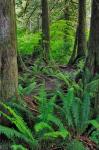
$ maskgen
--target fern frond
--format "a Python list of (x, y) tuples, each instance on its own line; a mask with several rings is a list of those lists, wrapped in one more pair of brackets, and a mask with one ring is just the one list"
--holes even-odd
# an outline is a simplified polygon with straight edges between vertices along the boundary
[(54, 131), (52, 127), (48, 124), (44, 122), (39, 122), (41, 123), (37, 123), (35, 126), (35, 131), (38, 132), (42, 131), (44, 129), (48, 129), (50, 131)]
[(23, 145), (12, 144), (14, 145), (11, 146), (12, 150), (29, 150), (27, 148), (23, 147)]
[(26, 123), (21, 116), (20, 116), (11, 108), (7, 105), (3, 103), (0, 104), (5, 108), (5, 109), (9, 111), (12, 116), (11, 118), (9, 114), (8, 116), (7, 114), (0, 111), (1, 114), (5, 116), (3, 117), (6, 117), (10, 122), (11, 120), (11, 123), (15, 124), (15, 125), (20, 132), (21, 133), (26, 136), (26, 137), (30, 139), (35, 143), (36, 141), (33, 136), (31, 131), (28, 127)]
[(81, 115), (81, 127), (82, 133), (84, 130), (84, 128), (85, 130), (87, 126), (85, 126), (89, 124), (88, 123), (90, 116), (90, 94), (86, 91), (84, 94), (82, 102), (81, 112), (82, 110)]
[(69, 89), (67, 94), (64, 96), (64, 94), (60, 92), (59, 91), (59, 95), (63, 102), (63, 108), (65, 116), (65, 118), (67, 121), (68, 125), (72, 126), (73, 122), (72, 113), (72, 107), (75, 96), (74, 98), (74, 89), (72, 88), (70, 89)]
[(0, 125), (0, 134), (4, 134), (7, 138), (11, 140), (11, 141), (16, 138), (23, 140), (23, 141), (31, 144), (32, 145), (36, 143), (32, 143), (34, 142), (28, 138), (24, 135), (16, 130), (15, 129), (4, 126)]
[(75, 127), (77, 131), (78, 130), (80, 129), (80, 122), (81, 108), (81, 100), (79, 98), (75, 98), (73, 102), (72, 110), (72, 114), (74, 122), (74, 124), (73, 128), (75, 129)]
[(89, 123), (91, 123), (95, 128), (99, 130), (99, 122), (96, 120), (90, 120)]
[(66, 150), (87, 150), (83, 144), (81, 144), (83, 143), (77, 140), (73, 140), (73, 141), (69, 143)]

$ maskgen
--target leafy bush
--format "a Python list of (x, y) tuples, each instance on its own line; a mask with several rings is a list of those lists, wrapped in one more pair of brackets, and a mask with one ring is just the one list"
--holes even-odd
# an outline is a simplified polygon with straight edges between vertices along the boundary
[(32, 54), (36, 49), (36, 51), (39, 50), (39, 42), (41, 38), (41, 33), (37, 32), (38, 33), (31, 33), (27, 31), (21, 30), (16, 31), (18, 32), (18, 51), (23, 55), (28, 55)]
[(72, 26), (71, 27), (71, 23), (70, 21), (60, 20), (58, 21), (57, 21), (51, 25), (50, 30), (51, 28), (51, 56), (56, 62), (64, 64), (63, 63), (67, 64), (66, 63), (68, 62), (71, 52), (73, 48), (74, 36), (74, 30)]

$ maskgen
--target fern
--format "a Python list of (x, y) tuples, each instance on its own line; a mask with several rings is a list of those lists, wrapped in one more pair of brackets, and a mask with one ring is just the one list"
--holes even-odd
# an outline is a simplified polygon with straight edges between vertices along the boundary
[(72, 110), (73, 124), (74, 122), (73, 127), (74, 131), (76, 129), (77, 132), (78, 130), (78, 133), (81, 126), (80, 127), (80, 122), (81, 118), (80, 120), (81, 108), (81, 100), (79, 98), (75, 98), (73, 102)]
[(88, 124), (90, 117), (90, 94), (86, 91), (84, 94), (81, 107), (81, 129), (82, 131), (80, 132), (84, 132), (84, 131), (88, 125)]
[(24, 88), (20, 85), (19, 84), (18, 91), (19, 95), (24, 96), (22, 95), (27, 95), (31, 94), (31, 91), (32, 93), (36, 85), (36, 82), (32, 82), (34, 83), (30, 83), (26, 88)]
[(59, 92), (60, 98), (62, 99), (63, 103), (63, 110), (65, 115), (65, 119), (68, 123), (69, 126), (72, 126), (73, 122), (72, 118), (73, 120), (72, 115), (71, 109), (73, 104), (74, 98), (74, 89), (72, 88), (70, 89), (69, 89), (67, 94), (64, 96), (64, 94)]
[(53, 131), (53, 128), (48, 124), (44, 122), (39, 122), (41, 123), (37, 123), (35, 126), (35, 131), (38, 132), (39, 132), (44, 129), (48, 129), (49, 131)]
[(99, 122), (96, 120), (90, 120), (89, 123), (91, 123), (95, 128), (99, 130)]
[(16, 111), (20, 113), (21, 113), (21, 111), (23, 116), (25, 114), (27, 119), (35, 120), (35, 115), (34, 117), (33, 112), (31, 112), (28, 108), (27, 104), (22, 100), (22, 102), (20, 99), (20, 103), (12, 102), (14, 103), (10, 102), (12, 101), (5, 103), (12, 108), (12, 110), (13, 108), (15, 112)]
[(90, 139), (96, 143), (96, 145), (97, 143), (99, 147), (99, 130), (96, 131), (92, 131), (94, 132), (92, 133)]
[(63, 111), (61, 111), (61, 112), (63, 116), (63, 118), (65, 114), (65, 119), (64, 121), (66, 125), (68, 125), (69, 128), (72, 128), (75, 133), (80, 134), (84, 133), (84, 132), (88, 126), (88, 125), (90, 118), (90, 93), (87, 92), (87, 91), (83, 93), (83, 97), (82, 101), (80, 98), (75, 97), (74, 93), (74, 89), (73, 88), (69, 89), (66, 95), (63, 94), (65, 93), (59, 92), (59, 93), (61, 100), (62, 98), (63, 104)]
[(38, 98), (39, 104), (39, 112), (40, 114), (38, 118), (42, 121), (47, 122), (48, 120), (48, 116), (49, 114), (53, 114), (54, 112), (54, 107), (56, 96), (54, 96), (49, 99), (47, 99), (47, 94), (44, 87), (43, 86), (40, 90), (39, 95), (37, 98)]
[[(68, 131), (64, 128), (63, 124), (59, 118), (54, 114), (54, 109), (56, 96), (54, 96), (49, 99), (47, 99), (47, 94), (43, 86), (40, 91), (39, 96), (37, 97), (39, 101), (39, 109), (40, 115), (38, 117), (38, 121), (39, 121), (35, 126), (36, 131), (39, 131), (40, 132), (46, 129), (48, 129), (44, 132), (43, 136), (44, 134), (44, 137), (48, 137), (47, 135), (51, 136), (50, 137), (50, 138), (54, 136), (55, 132), (56, 132), (56, 136), (57, 134), (58, 136), (57, 132), (59, 133), (59, 136), (65, 137), (64, 138), (68, 136)], [(58, 127), (58, 131), (57, 131), (54, 130), (52, 126), (53, 126), (53, 125), (57, 127)], [(64, 135), (63, 133), (64, 131)]]
[(44, 137), (48, 139), (51, 138), (51, 139), (53, 138), (57, 139), (56, 138), (62, 137), (64, 139), (68, 136), (68, 132), (67, 134), (66, 130), (62, 130), (64, 131), (57, 131), (49, 132), (44, 134)]
[(12, 108), (7, 105), (3, 103), (0, 104), (5, 108), (3, 109), (6, 109), (12, 116), (9, 115), (1, 111), (0, 112), (4, 117), (5, 117), (12, 123), (16, 126), (20, 134), (23, 135), (23, 138), (25, 135), (26, 139), (29, 139), (27, 140), (31, 142), (29, 143), (33, 145), (37, 143), (37, 142), (34, 138), (31, 131), (28, 127), (26, 123), (21, 116), (18, 115)]
[(12, 128), (7, 127), (2, 125), (0, 125), (0, 134), (4, 134), (6, 137), (12, 141), (17, 138), (22, 140), (26, 142), (31, 144), (31, 145), (35, 144), (31, 141), (33, 140), (31, 140), (21, 133), (16, 130)]
[(67, 150), (87, 150), (83, 144), (81, 144), (83, 143), (77, 140), (73, 140), (73, 141), (69, 143), (66, 149)]
[(26, 148), (21, 145), (20, 145), (15, 144), (11, 146), (12, 150), (27, 150), (27, 148)]

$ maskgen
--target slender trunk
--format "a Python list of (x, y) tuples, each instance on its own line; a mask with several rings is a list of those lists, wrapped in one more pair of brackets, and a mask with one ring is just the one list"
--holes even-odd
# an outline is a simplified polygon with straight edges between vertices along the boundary
[(49, 55), (50, 41), (50, 35), (49, 31), (50, 33), (49, 28), (49, 22), (48, 7), (48, 1), (46, 0), (41, 0), (42, 8), (42, 43), (43, 53), (43, 57), (46, 63), (47, 61), (48, 63)]
[(74, 64), (77, 52), (77, 46), (78, 42), (77, 44), (78, 40), (78, 28), (77, 26), (75, 37), (74, 45), (72, 54), (70, 59), (68, 65), (73, 65)]
[(78, 45), (77, 54), (77, 58), (81, 58), (81, 57), (85, 56), (85, 55), (87, 48), (86, 33), (86, 0), (79, 0), (79, 12), (78, 27)]
[[(64, 0), (64, 6), (65, 4), (64, 9), (64, 18), (66, 25), (68, 20), (69, 22), (70, 17), (69, 16), (69, 0)], [(67, 28), (65, 26), (64, 32), (64, 36), (63, 38), (64, 42), (64, 51), (66, 49), (67, 39)]]
[(78, 21), (78, 26), (76, 30), (76, 34), (75, 39), (73, 51), (72, 55), (69, 61), (69, 65), (73, 64), (80, 58), (84, 57), (86, 54), (87, 47), (86, 32), (86, 0), (79, 0), (79, 10), (78, 8), (79, 12)]
[(18, 84), (18, 79), (17, 62), (16, 45), (16, 31), (15, 14), (15, 1), (13, 0), (0, 0), (0, 77), (1, 81), (0, 90), (0, 96), (3, 98), (7, 99), (13, 96), (16, 92)]

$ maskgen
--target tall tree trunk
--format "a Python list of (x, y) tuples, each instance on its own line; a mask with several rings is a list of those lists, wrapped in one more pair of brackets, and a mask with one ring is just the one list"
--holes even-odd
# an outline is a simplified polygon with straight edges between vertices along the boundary
[(77, 44), (78, 40), (78, 25), (77, 27), (75, 37), (74, 45), (72, 54), (69, 61), (68, 65), (73, 65), (75, 62), (75, 60), (77, 52), (77, 46), (78, 42)]
[[(70, 4), (69, 0), (64, 0), (64, 18), (66, 25), (68, 20), (69, 21), (70, 18), (69, 13), (69, 2)], [(64, 39), (63, 37), (64, 43), (64, 51), (66, 49), (67, 39), (67, 28), (65, 26), (64, 33)]]
[[(76, 34), (75, 39), (75, 41), (74, 46), (75, 44), (72, 55), (69, 61), (69, 65), (72, 65), (74, 63), (80, 58), (84, 57), (86, 55), (87, 47), (86, 32), (86, 0), (79, 0), (79, 4), (78, 15), (78, 22)], [(76, 44), (78, 45), (75, 45)]]
[(18, 77), (17, 62), (16, 45), (16, 31), (15, 14), (15, 1), (13, 0), (0, 0), (0, 78), (1, 82), (0, 89), (0, 95), (2, 98), (7, 99), (13, 96), (16, 92), (18, 84)]
[(88, 50), (89, 48), (88, 52), (87, 65), (93, 75), (97, 73), (99, 73), (99, 1), (97, 0), (93, 0), (92, 6), (92, 10), (91, 23), (90, 34), (89, 43)]
[(46, 63), (47, 61), (48, 63), (49, 55), (50, 41), (49, 25), (49, 21), (48, 8), (48, 1), (46, 0), (41, 0), (42, 8), (42, 43), (43, 53), (43, 57)]
[(78, 25), (78, 45), (77, 54), (77, 58), (79, 58), (85, 56), (85, 53), (87, 49), (86, 33), (86, 0), (79, 0), (79, 10)]
[[(86, 63), (87, 68), (90, 70), (91, 74), (93, 74), (94, 77), (97, 74), (99, 74), (99, 0), (93, 0), (92, 5), (92, 9), (91, 22), (90, 33), (89, 42), (88, 51), (88, 55)], [(98, 91), (97, 95), (95, 99), (95, 114), (98, 114), (99, 116), (99, 91)], [(97, 88), (99, 89), (99, 87)]]

